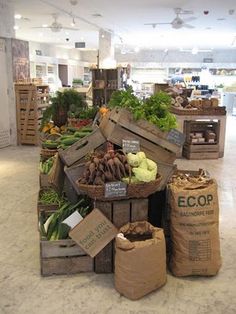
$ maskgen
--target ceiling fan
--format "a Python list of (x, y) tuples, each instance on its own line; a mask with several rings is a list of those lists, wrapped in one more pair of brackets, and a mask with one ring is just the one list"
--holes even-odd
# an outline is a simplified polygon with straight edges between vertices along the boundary
[[(51, 25), (47, 26), (36, 27), (32, 27), (32, 28), (39, 29), (50, 29), (51, 31), (56, 33), (61, 31), (62, 30), (71, 30), (75, 31), (80, 29), (72, 27), (66, 27), (62, 25), (62, 24), (57, 21), (58, 19), (58, 14), (52, 14), (53, 19), (54, 19)], [(73, 19), (73, 25), (75, 25), (74, 18)]]
[(195, 27), (194, 26), (186, 23), (192, 21), (196, 19), (196, 17), (191, 17), (184, 19), (183, 19), (179, 16), (182, 15), (193, 14), (193, 11), (185, 10), (180, 9), (182, 8), (175, 8), (174, 11), (176, 15), (176, 17), (170, 22), (162, 22), (146, 23), (143, 25), (151, 25), (154, 29), (156, 26), (157, 25), (171, 25), (173, 29), (187, 28), (191, 29)]

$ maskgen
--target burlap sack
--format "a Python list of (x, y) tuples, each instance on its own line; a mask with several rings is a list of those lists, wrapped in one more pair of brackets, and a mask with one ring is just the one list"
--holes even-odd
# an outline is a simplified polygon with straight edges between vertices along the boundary
[(132, 242), (127, 239), (116, 237), (115, 271), (115, 286), (118, 292), (130, 299), (135, 300), (140, 298), (154, 290), (160, 287), (166, 283), (166, 263), (165, 240), (163, 230), (155, 227), (145, 221), (141, 222), (129, 223), (122, 227), (119, 231), (124, 234), (124, 236), (149, 234), (151, 235), (151, 239), (140, 241), (136, 241)]
[(217, 190), (217, 183), (213, 180), (206, 180), (202, 182), (187, 182), (184, 184), (173, 183), (169, 185), (170, 191), (170, 202), (171, 206), (170, 221), (170, 225), (172, 245), (172, 252), (170, 262), (170, 267), (173, 274), (177, 276), (200, 275), (207, 275), (205, 276), (215, 275), (219, 270), (221, 266), (219, 231), (219, 208)]

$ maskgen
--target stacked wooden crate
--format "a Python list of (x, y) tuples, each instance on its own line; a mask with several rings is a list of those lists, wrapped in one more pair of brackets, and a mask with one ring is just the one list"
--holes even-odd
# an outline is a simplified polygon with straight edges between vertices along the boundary
[(38, 145), (39, 141), (39, 128), (42, 117), (43, 110), (48, 106), (49, 102), (49, 89), (48, 85), (32, 83), (16, 83), (15, 86), (16, 103), (17, 121), (17, 126), (18, 144), (27, 144)]
[(139, 141), (141, 151), (144, 151), (147, 157), (158, 163), (158, 171), (162, 177), (162, 181), (158, 190), (164, 189), (169, 179), (175, 171), (175, 167), (174, 162), (176, 158), (176, 154), (181, 150), (181, 145), (177, 145), (168, 139), (168, 133), (160, 130), (154, 125), (144, 120), (135, 121), (133, 118), (131, 113), (125, 109), (120, 109), (118, 110), (114, 109), (103, 118), (99, 126), (106, 139), (111, 142), (122, 147), (122, 140), (127, 139), (133, 140), (134, 139)]

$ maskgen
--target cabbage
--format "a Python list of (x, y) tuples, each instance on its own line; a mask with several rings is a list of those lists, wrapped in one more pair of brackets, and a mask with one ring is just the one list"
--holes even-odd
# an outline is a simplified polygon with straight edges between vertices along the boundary
[(139, 159), (137, 155), (132, 153), (128, 153), (127, 155), (127, 159), (130, 166), (134, 167), (138, 167), (140, 163)]
[(147, 158), (146, 161), (148, 166), (148, 170), (153, 171), (151, 170), (156, 170), (156, 174), (157, 172), (157, 164), (153, 161)]
[(145, 182), (149, 182), (155, 180), (154, 178), (153, 180), (153, 175), (154, 173), (145, 169), (139, 168), (133, 168), (132, 170), (136, 178), (140, 181)]
[(146, 156), (144, 152), (139, 152), (135, 155), (138, 157), (140, 164), (145, 158), (146, 160)]
[(139, 168), (140, 168), (148, 170), (148, 166), (147, 159), (146, 158), (142, 160), (139, 166)]

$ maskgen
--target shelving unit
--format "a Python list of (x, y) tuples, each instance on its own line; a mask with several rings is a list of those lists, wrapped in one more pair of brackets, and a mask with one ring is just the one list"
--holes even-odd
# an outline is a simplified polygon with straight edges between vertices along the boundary
[(93, 101), (93, 105), (100, 106), (108, 103), (110, 99), (113, 92), (121, 87), (120, 70), (118, 69), (92, 69), (92, 79)]
[(40, 84), (32, 84), (17, 83), (15, 86), (16, 101), (17, 119), (17, 128), (18, 144), (27, 144), (38, 145), (39, 139), (39, 133), (38, 131), (42, 117), (43, 110), (48, 106), (49, 102), (49, 89), (48, 85)]

